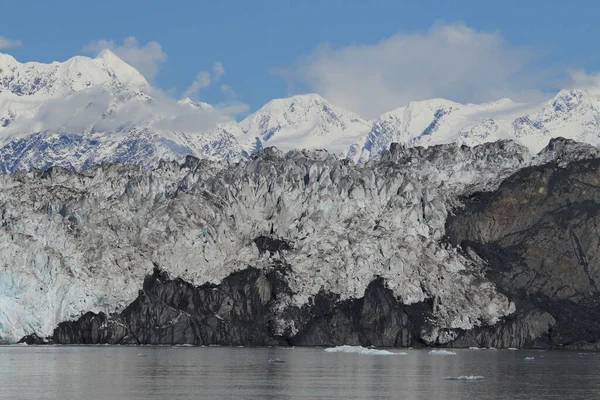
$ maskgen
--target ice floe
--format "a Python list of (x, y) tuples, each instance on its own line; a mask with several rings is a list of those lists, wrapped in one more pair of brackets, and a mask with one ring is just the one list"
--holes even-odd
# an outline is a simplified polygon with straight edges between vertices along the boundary
[(393, 352), (386, 350), (382, 350), (370, 348), (367, 348), (359, 346), (353, 346), (343, 345), (345, 346), (340, 346), (329, 348), (324, 349), (325, 352), (336, 353), (355, 353), (363, 355), (405, 355), (408, 353), (402, 352)]
[(427, 354), (434, 355), (456, 355), (456, 352), (452, 351), (444, 350), (432, 350)]
[(486, 378), (484, 376), (480, 376), (470, 375), (468, 376), (462, 376), (454, 377), (446, 376), (448, 377), (443, 377), (444, 380), (481, 380)]

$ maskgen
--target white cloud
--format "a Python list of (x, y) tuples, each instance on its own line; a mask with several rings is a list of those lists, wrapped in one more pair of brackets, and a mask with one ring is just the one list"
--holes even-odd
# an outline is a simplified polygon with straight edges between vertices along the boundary
[(356, 45), (335, 49), (327, 44), (320, 45), (309, 55), (300, 59), (291, 67), (274, 70), (286, 80), (289, 88), (304, 86), (319, 93), (334, 103), (370, 118), (413, 101), (441, 97), (462, 102), (478, 102), (507, 97), (522, 101), (538, 99), (543, 95), (538, 90), (540, 77), (527, 76), (528, 68), (537, 57), (534, 51), (507, 43), (498, 32), (485, 32), (474, 30), (461, 23), (445, 24), (434, 24), (426, 33), (398, 34), (374, 44)]
[(230, 85), (226, 84), (222, 84), (220, 87), (221, 92), (230, 98), (235, 98), (237, 97), (237, 93), (232, 89)]
[(183, 97), (189, 97), (196, 96), (202, 88), (203, 89), (209, 87), (211, 83), (211, 76), (210, 72), (206, 71), (200, 71), (196, 76), (196, 77), (190, 86), (185, 91)]
[(212, 130), (217, 124), (233, 122), (236, 116), (247, 112), (248, 105), (237, 102), (232, 102), (216, 105), (212, 110), (206, 110), (179, 103), (169, 96), (156, 89), (148, 89), (148, 93), (152, 98), (151, 102), (143, 101), (134, 96), (126, 100), (120, 99), (118, 107), (114, 107), (115, 97), (108, 91), (101, 87), (94, 87), (63, 98), (50, 99), (39, 103), (37, 112), (32, 115), (19, 115), (12, 124), (2, 132), (2, 138), (27, 133), (46, 131), (71, 132), (80, 133), (92, 130), (98, 132), (127, 132), (131, 129), (147, 127), (157, 132), (179, 132), (202, 135)]
[(221, 62), (218, 61), (213, 64), (213, 69), (212, 67), (214, 81), (217, 82), (225, 75), (225, 71), (223, 66)]
[(588, 74), (585, 70), (577, 69), (573, 69), (568, 71), (569, 78), (567, 84), (568, 87), (576, 88), (585, 89), (594, 93), (600, 96), (600, 73), (596, 73)]
[(97, 54), (103, 50), (108, 49), (114, 52), (119, 57), (129, 64), (136, 68), (146, 79), (153, 80), (160, 68), (167, 60), (167, 56), (159, 43), (152, 41), (142, 46), (135, 37), (131, 36), (125, 39), (122, 45), (118, 45), (112, 40), (100, 40), (92, 42), (85, 46), (82, 50), (84, 53)]
[(213, 83), (218, 83), (225, 74), (225, 70), (221, 62), (218, 61), (213, 64), (212, 70), (212, 74), (208, 71), (200, 71), (190, 86), (186, 90), (183, 95), (183, 97), (198, 97), (200, 90), (209, 87)]
[(3, 36), (0, 36), (0, 50), (8, 49), (22, 46), (22, 42), (18, 40), (12, 40), (7, 38)]

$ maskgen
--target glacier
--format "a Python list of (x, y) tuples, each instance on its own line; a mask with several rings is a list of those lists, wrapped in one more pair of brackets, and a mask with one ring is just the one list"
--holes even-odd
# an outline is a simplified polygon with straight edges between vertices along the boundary
[[(5, 343), (15, 341), (28, 334), (50, 335), (59, 322), (79, 317), (86, 311), (115, 313), (134, 300), (145, 276), (158, 266), (194, 285), (221, 282), (227, 275), (250, 266), (269, 269), (275, 257), (292, 267), (286, 279), (292, 294), (279, 300), (278, 331), (295, 331), (295, 321), (285, 317), (286, 306), (302, 306), (322, 290), (340, 295), (340, 300), (361, 297), (370, 282), (379, 275), (404, 305), (433, 299), (433, 317), (421, 335), (424, 341), (444, 343), (454, 339), (457, 331), (493, 323), (514, 312), (516, 306), (481, 273), (482, 266), (445, 241), (445, 222), (450, 209), (464, 195), (495, 188), (506, 176), (564, 148), (557, 145), (535, 157), (517, 143), (506, 141), (472, 147), (443, 145), (426, 148), (395, 144), (379, 158), (363, 165), (339, 159), (325, 151), (291, 151), (285, 154), (275, 148), (265, 149), (247, 161), (220, 163), (188, 157), (184, 163), (161, 162), (154, 170), (132, 165), (106, 164), (80, 172), (59, 167), (0, 175), (0, 260), (0, 336)], [(285, 239), (286, 251), (266, 251), (259, 249), (256, 239), (262, 236)]]

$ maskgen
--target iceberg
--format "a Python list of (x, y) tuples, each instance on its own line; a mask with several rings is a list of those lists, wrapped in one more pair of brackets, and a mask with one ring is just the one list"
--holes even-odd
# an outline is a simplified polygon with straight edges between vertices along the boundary
[(269, 361), (270, 364), (275, 363), (286, 363), (286, 361), (278, 358), (270, 358)]
[(531, 361), (534, 360), (534, 357), (525, 357), (526, 362), (527, 361)]
[(444, 350), (432, 350), (427, 354), (434, 355), (456, 355), (456, 352), (452, 351)]
[(472, 376), (467, 376), (449, 377), (443, 377), (444, 380), (481, 380), (486, 378), (483, 376), (476, 376), (470, 375)]
[(405, 355), (408, 353), (402, 352), (391, 352), (391, 351), (375, 349), (358, 346), (353, 346), (343, 345), (345, 346), (340, 346), (329, 348), (324, 349), (325, 352), (334, 353), (355, 353), (363, 355)]

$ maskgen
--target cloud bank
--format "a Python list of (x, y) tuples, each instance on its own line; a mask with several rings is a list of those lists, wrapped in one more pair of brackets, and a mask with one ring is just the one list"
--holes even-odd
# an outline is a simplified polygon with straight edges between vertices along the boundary
[(131, 96), (127, 99), (120, 98), (115, 108), (115, 95), (102, 87), (95, 87), (74, 93), (67, 97), (46, 100), (37, 104), (37, 111), (32, 114), (17, 115), (16, 120), (0, 132), (2, 137), (20, 136), (24, 134), (46, 131), (73, 133), (98, 132), (125, 134), (132, 129), (150, 129), (155, 132), (179, 132), (191, 135), (203, 135), (209, 133), (219, 124), (232, 123), (236, 115), (247, 112), (247, 105), (240, 103), (218, 105), (211, 109), (198, 108), (186, 103), (180, 103), (156, 89), (149, 89), (148, 94), (152, 97), (152, 101), (145, 101), (135, 96)]
[(310, 54), (301, 58), (292, 66), (274, 71), (287, 80), (290, 87), (303, 86), (322, 95), (336, 104), (371, 118), (413, 101), (441, 97), (461, 102), (482, 102), (507, 97), (517, 101), (537, 101), (546, 96), (539, 91), (541, 77), (528, 74), (528, 70), (540, 55), (530, 49), (509, 44), (498, 32), (480, 32), (459, 22), (450, 24), (439, 23), (434, 25), (425, 33), (398, 34), (374, 44), (352, 45), (336, 49), (325, 43), (319, 46)]

